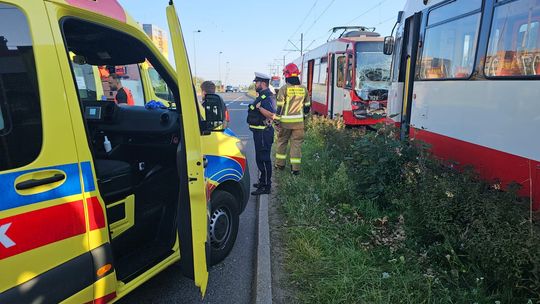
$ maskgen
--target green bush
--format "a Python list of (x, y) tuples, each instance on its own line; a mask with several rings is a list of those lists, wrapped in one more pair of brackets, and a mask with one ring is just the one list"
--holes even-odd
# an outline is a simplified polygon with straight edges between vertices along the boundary
[[(479, 302), (526, 303), (530, 300), (540, 301), (540, 240), (538, 227), (529, 221), (527, 209), (516, 196), (514, 191), (502, 192), (481, 181), (470, 171), (459, 172), (433, 159), (424, 144), (412, 141), (403, 142), (397, 139), (397, 130), (389, 127), (381, 127), (375, 132), (364, 133), (359, 130), (345, 128), (338, 122), (315, 118), (308, 123), (303, 154), (303, 174), (300, 178), (281, 175), (279, 183), (280, 200), (288, 222), (295, 227), (288, 232), (291, 260), (289, 267), (295, 280), (308, 279), (306, 302), (314, 301), (313, 295), (333, 291), (332, 302), (452, 303)], [(345, 268), (359, 256), (356, 251), (363, 252), (360, 256), (368, 260), (358, 270), (359, 281), (351, 283), (349, 279), (353, 274)], [(381, 272), (393, 274), (388, 280), (373, 282), (359, 277), (378, 278), (379, 273), (360, 275), (361, 271)], [(337, 281), (341, 271), (346, 276), (342, 278), (343, 287)], [(315, 267), (305, 265), (305, 259), (311, 259)], [(336, 295), (337, 291), (347, 293), (341, 298)]]

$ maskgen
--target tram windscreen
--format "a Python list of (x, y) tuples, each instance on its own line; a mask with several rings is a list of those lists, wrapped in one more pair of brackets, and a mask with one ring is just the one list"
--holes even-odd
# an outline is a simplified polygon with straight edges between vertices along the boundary
[(360, 42), (356, 44), (356, 90), (358, 95), (364, 100), (382, 100), (387, 98), (388, 91), (391, 85), (391, 56), (385, 55), (383, 52), (383, 42)]

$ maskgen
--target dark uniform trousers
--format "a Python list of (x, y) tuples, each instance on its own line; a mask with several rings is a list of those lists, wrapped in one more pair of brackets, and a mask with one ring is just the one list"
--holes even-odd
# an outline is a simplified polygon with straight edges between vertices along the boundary
[(268, 126), (263, 129), (252, 129), (256, 155), (256, 162), (260, 173), (259, 182), (260, 186), (271, 186), (272, 168), (271, 157), (271, 153), (272, 145), (274, 141), (274, 129), (272, 126)]

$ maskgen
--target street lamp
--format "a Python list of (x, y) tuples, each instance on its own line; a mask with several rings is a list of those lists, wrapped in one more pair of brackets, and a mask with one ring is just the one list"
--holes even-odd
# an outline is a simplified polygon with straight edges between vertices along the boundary
[(196, 30), (194, 31), (193, 32), (193, 44), (194, 62), (194, 67), (195, 85), (197, 89), (198, 83), (197, 72), (197, 68), (196, 51), (196, 33), (201, 33), (201, 30)]
[(223, 84), (221, 80), (221, 54), (224, 52), (220, 51), (218, 55), (218, 69), (219, 81), (222, 86)]
[(229, 76), (230, 70), (230, 63), (228, 60), (226, 63), (226, 67), (225, 82), (227, 85)]

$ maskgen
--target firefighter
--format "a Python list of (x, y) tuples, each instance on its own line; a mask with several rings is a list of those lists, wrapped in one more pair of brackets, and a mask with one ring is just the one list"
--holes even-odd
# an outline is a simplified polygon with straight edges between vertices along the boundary
[(108, 82), (111, 90), (113, 91), (117, 91), (117, 93), (114, 99), (115, 103), (120, 104), (127, 104), (131, 106), (135, 105), (133, 96), (131, 92), (128, 88), (124, 87), (123, 86), (120, 77), (116, 74), (113, 73), (108, 76)]
[(254, 195), (269, 194), (271, 190), (272, 164), (271, 161), (271, 150), (274, 139), (274, 129), (272, 123), (276, 111), (275, 104), (275, 97), (269, 88), (270, 76), (260, 73), (255, 73), (255, 86), (258, 96), (250, 106), (249, 104), (247, 122), (252, 132), (255, 146), (256, 160), (259, 172), (259, 182), (253, 185), (257, 189), (250, 194)]
[(300, 72), (298, 68), (295, 64), (291, 63), (284, 68), (283, 74), (287, 83), (279, 89), (277, 97), (277, 113), (275, 119), (278, 131), (276, 154), (276, 168), (280, 170), (284, 169), (287, 156), (287, 147), (290, 143), (290, 159), (292, 174), (296, 175), (300, 174), (301, 160), (301, 148), (304, 137), (304, 117), (310, 112), (311, 102), (307, 88), (301, 84), (299, 78)]

